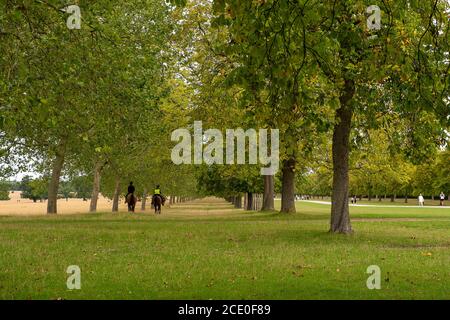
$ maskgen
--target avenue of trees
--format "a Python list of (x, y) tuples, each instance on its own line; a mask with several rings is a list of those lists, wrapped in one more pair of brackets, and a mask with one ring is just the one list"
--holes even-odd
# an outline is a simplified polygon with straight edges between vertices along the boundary
[(192, 189), (191, 185), (183, 183), (183, 179), (174, 180), (183, 169), (170, 164), (170, 153), (165, 152), (170, 139), (170, 132), (179, 125), (171, 118), (171, 110), (177, 108), (174, 78), (176, 57), (172, 43), (177, 35), (174, 7), (159, 1), (130, 1), (119, 4), (101, 0), (80, 4), (82, 18), (80, 29), (69, 29), (66, 23), (69, 16), (63, 9), (71, 3), (64, 1), (9, 1), (0, 1), (0, 106), (1, 174), (6, 175), (29, 169), (41, 173), (47, 182), (48, 213), (57, 213), (57, 196), (61, 191), (61, 177), (88, 176), (91, 180), (91, 211), (95, 211), (100, 188), (108, 195), (115, 195), (113, 209), (117, 209), (120, 195), (132, 179), (142, 192), (158, 183), (166, 185), (165, 191), (181, 195)]
[[(115, 2), (98, 0), (80, 3), (82, 17), (80, 29), (69, 29), (65, 23), (69, 15), (60, 9), (72, 3), (56, 0), (0, 0), (0, 176), (31, 168), (46, 178), (47, 213), (57, 213), (57, 198), (67, 177), (84, 176), (90, 185), (90, 211), (95, 212), (99, 192), (112, 198), (114, 212), (129, 181), (133, 181), (143, 196), (158, 182), (167, 196), (215, 195), (236, 201), (245, 194), (263, 193), (263, 210), (274, 210), (274, 192), (281, 192), (281, 213), (295, 213), (295, 193), (332, 196), (330, 232), (352, 233), (347, 199), (354, 193), (372, 198), (387, 194), (394, 197), (414, 196), (419, 192), (431, 196), (441, 192), (450, 193), (450, 171), (449, 142), (450, 122), (449, 3), (445, 0), (366, 1), (272, 0), (245, 1), (231, 0), (174, 0), (167, 2), (156, 0)], [(178, 128), (192, 129), (194, 120), (201, 120), (205, 129), (280, 129), (280, 170), (274, 175), (260, 175), (260, 165), (174, 165), (171, 160), (171, 132)], [(371, 25), (374, 12), (373, 5), (380, 7), (380, 28)]]
[[(211, 7), (208, 1), (177, 1), (187, 11), (185, 26), (191, 36), (188, 43), (195, 48), (185, 67), (191, 77), (190, 84), (197, 90), (195, 116), (214, 128), (279, 128), (281, 135), (281, 170), (279, 177), (258, 177), (258, 171), (243, 166), (236, 167), (203, 168), (200, 186), (217, 195), (264, 191), (265, 199), (272, 198), (276, 178), (281, 182), (281, 212), (295, 212), (295, 188), (332, 195), (330, 232), (352, 233), (348, 204), (350, 192), (366, 193), (412, 194), (420, 189), (429, 194), (443, 187), (448, 195), (448, 151), (450, 115), (449, 110), (449, 5), (447, 1), (380, 1), (381, 28), (370, 28), (370, 15), (367, 11), (374, 1), (259, 1), (215, 0)], [(263, 209), (273, 210), (273, 201), (264, 201)], [(435, 160), (437, 169), (430, 164)], [(377, 148), (385, 153), (379, 154)]]

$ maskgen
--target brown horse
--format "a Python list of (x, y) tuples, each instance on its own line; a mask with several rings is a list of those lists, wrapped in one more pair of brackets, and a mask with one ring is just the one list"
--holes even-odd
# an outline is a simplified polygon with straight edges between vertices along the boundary
[(154, 195), (153, 198), (152, 203), (154, 207), (155, 211), (155, 214), (161, 214), (161, 205), (162, 205), (164, 200), (163, 200), (162, 196), (158, 195)]
[(128, 207), (128, 211), (135, 212), (135, 206), (137, 201), (137, 197), (134, 194), (130, 193), (127, 197), (125, 203), (127, 203)]

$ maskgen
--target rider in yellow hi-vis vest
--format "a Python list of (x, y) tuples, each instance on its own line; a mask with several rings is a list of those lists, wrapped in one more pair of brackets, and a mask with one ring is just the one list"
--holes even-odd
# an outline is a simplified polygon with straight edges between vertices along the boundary
[(152, 201), (152, 203), (153, 203), (156, 196), (158, 195), (160, 196), (162, 200), (162, 204), (164, 205), (165, 199), (166, 198), (162, 195), (161, 190), (159, 185), (158, 184), (154, 190)]

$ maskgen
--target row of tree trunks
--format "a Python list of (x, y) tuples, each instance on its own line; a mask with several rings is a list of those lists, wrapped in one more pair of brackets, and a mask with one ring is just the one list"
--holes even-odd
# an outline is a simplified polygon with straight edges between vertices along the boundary
[(253, 200), (254, 202), (253, 207), (255, 211), (257, 211), (262, 210), (263, 200), (263, 194), (254, 194)]
[(175, 196), (171, 195), (169, 198), (169, 204), (182, 203), (189, 201), (191, 201), (195, 198), (191, 197), (179, 196)]
[(234, 205), (235, 208), (242, 208), (242, 196), (238, 196), (240, 195), (236, 196), (230, 196), (225, 199), (227, 201)]
[[(55, 154), (55, 158), (53, 162), (52, 174), (48, 189), (48, 193), (47, 214), (57, 214), (57, 197), (62, 169), (64, 164), (67, 142), (63, 138), (57, 147)], [(97, 161), (94, 166), (93, 175), (93, 187), (92, 191), (89, 211), (93, 213), (97, 211), (97, 208), (100, 191), (100, 187), (101, 173), (102, 169), (105, 164), (100, 161)], [(115, 188), (112, 207), (112, 212), (118, 212), (121, 188), (120, 187), (120, 179), (118, 176), (115, 181)], [(179, 203), (189, 201), (195, 199), (191, 197), (171, 196), (169, 198), (169, 204)], [(141, 206), (142, 211), (146, 210), (146, 205), (148, 190), (144, 189)]]
[(246, 193), (244, 196), (244, 207), (243, 205), (244, 210), (249, 211), (255, 211), (262, 210), (263, 204), (263, 194), (251, 193)]
[(235, 209), (236, 208), (240, 208), (238, 209), (242, 208), (242, 196), (236, 196), (234, 202)]
[(240, 208), (244, 207), (245, 210), (255, 210), (270, 211), (274, 210), (274, 175), (268, 175), (264, 177), (264, 195), (256, 194), (251, 192), (245, 193), (243, 204), (242, 201), (242, 196), (231, 196), (226, 198), (226, 200), (232, 203), (236, 208)]

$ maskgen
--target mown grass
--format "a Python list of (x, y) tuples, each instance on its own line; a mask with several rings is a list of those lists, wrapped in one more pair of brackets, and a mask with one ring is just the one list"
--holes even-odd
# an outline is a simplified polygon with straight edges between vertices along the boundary
[[(135, 215), (110, 213), (49, 217), (0, 217), (0, 299), (333, 299), (450, 299), (450, 209), (351, 207), (355, 235), (348, 236), (327, 234), (330, 206), (300, 202), (298, 208), (300, 213), (288, 215), (276, 213), (247, 213), (235, 211), (215, 215), (210, 205), (191, 205), (191, 211), (209, 209), (210, 215), (182, 215), (184, 209), (174, 209), (174, 213), (157, 216), (148, 213)], [(67, 290), (66, 285), (66, 267), (77, 264), (81, 269), (81, 290)], [(368, 290), (366, 285), (368, 265), (378, 265), (382, 272), (381, 290)]]

